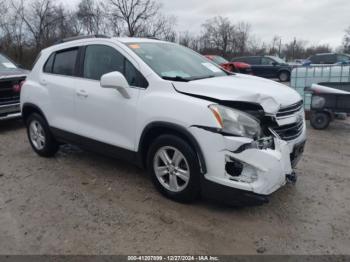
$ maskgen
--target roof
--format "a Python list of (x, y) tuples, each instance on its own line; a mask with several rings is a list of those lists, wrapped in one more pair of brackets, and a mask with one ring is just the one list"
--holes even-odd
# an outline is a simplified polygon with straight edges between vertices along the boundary
[(114, 37), (116, 38), (111, 38), (112, 40), (116, 40), (123, 43), (133, 43), (150, 42), (166, 42), (157, 39), (151, 38), (142, 38), (126, 37)]
[(117, 42), (126, 44), (127, 43), (160, 43), (158, 42), (168, 43), (168, 42), (150, 38), (144, 38), (122, 37), (109, 37), (101, 36), (103, 37), (95, 36), (85, 36), (87, 37), (83, 37), (69, 38), (65, 39), (61, 42), (58, 42), (58, 43), (44, 49), (42, 51), (46, 52), (47, 51), (51, 51), (57, 49), (59, 49), (66, 46), (69, 48), (70, 47), (75, 45), (73, 44), (79, 44), (87, 42), (97, 42), (102, 40), (107, 41)]

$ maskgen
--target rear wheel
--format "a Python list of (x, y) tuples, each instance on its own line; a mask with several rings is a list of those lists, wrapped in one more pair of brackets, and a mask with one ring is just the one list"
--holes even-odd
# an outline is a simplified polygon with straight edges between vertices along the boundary
[(167, 197), (176, 201), (183, 202), (193, 202), (199, 195), (200, 183), (199, 178), (200, 170), (199, 163), (194, 150), (189, 146), (187, 142), (180, 138), (173, 135), (163, 135), (155, 140), (151, 146), (148, 155), (147, 163), (149, 172), (153, 182), (158, 190)]
[(45, 157), (50, 157), (54, 156), (57, 152), (59, 147), (53, 136), (50, 131), (49, 127), (45, 119), (41, 115), (34, 113), (28, 117), (27, 122), (27, 134), (31, 145), (35, 152), (39, 155)]
[(321, 130), (325, 129), (329, 126), (331, 119), (331, 118), (328, 113), (322, 112), (317, 112), (312, 114), (310, 122), (311, 122), (311, 126), (316, 129)]
[(278, 77), (281, 82), (286, 82), (290, 80), (290, 73), (287, 71), (284, 71), (280, 72)]

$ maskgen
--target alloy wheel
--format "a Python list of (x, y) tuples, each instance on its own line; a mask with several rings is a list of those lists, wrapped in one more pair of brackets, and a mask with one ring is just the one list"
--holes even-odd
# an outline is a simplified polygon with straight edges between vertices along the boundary
[(153, 165), (154, 171), (158, 180), (163, 187), (170, 191), (175, 192), (180, 192), (184, 190), (187, 186), (189, 182), (190, 178), (190, 170), (188, 162), (184, 155), (180, 151), (173, 147), (167, 146), (159, 149), (154, 157)]
[(38, 121), (34, 120), (30, 123), (29, 129), (30, 139), (34, 147), (38, 150), (42, 150), (45, 146), (46, 139), (45, 136), (44, 130), (40, 123)]

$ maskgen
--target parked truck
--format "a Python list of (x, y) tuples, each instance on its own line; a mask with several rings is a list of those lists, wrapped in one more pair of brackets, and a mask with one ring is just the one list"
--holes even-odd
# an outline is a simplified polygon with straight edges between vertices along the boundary
[(20, 117), (20, 95), (21, 87), (28, 73), (28, 71), (21, 68), (4, 55), (0, 53), (0, 120)]

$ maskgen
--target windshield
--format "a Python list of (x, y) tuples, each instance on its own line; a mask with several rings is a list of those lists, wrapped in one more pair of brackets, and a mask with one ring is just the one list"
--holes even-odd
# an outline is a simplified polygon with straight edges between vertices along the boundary
[(227, 63), (229, 63), (227, 60), (220, 56), (214, 56), (213, 58), (213, 62), (214, 62), (219, 65)]
[(159, 42), (160, 43), (128, 43), (127, 46), (132, 50), (162, 78), (164, 79), (178, 81), (188, 81), (221, 76), (226, 76), (227, 74), (215, 64), (210, 62), (205, 58), (193, 51), (189, 49), (176, 44)]
[(278, 57), (270, 57), (278, 63), (281, 64), (286, 64), (286, 61)]
[(18, 67), (15, 64), (5, 57), (4, 56), (0, 54), (0, 71), (4, 71), (16, 69)]

